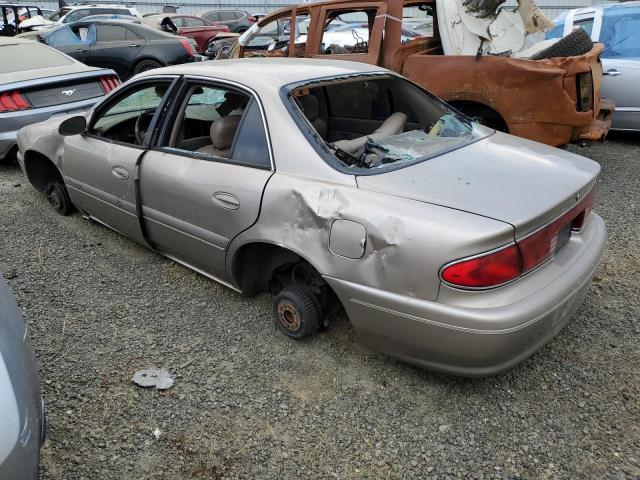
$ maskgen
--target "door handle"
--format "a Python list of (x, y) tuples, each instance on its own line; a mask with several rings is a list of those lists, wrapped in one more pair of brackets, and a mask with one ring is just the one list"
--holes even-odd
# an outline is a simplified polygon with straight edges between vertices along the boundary
[(217, 205), (223, 208), (233, 210), (237, 210), (241, 204), (238, 199), (235, 195), (225, 192), (215, 192), (212, 196), (212, 201)]
[(603, 73), (605, 77), (606, 76), (614, 77), (622, 75), (622, 72), (619, 71), (615, 69), (611, 69)]
[(74, 52), (76, 53), (84, 53), (88, 51), (85, 49), (79, 49)]
[(141, 45), (135, 44), (131, 44), (129, 45), (128, 46), (128, 47), (133, 48), (139, 47)]
[(127, 169), (121, 166), (115, 166), (112, 168), (112, 172), (115, 177), (123, 181), (127, 181), (129, 177), (129, 173)]

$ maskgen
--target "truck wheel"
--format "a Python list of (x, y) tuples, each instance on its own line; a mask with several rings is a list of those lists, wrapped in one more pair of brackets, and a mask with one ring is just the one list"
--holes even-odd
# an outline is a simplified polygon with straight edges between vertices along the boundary
[(162, 67), (161, 63), (154, 60), (143, 60), (141, 61), (135, 66), (134, 71), (134, 75), (139, 74), (139, 73), (153, 69)]
[(307, 291), (296, 285), (289, 285), (282, 290), (277, 296), (273, 304), (273, 312), (276, 325), (289, 337), (295, 339), (299, 339), (311, 335), (317, 331), (320, 317), (317, 305)]
[(64, 216), (68, 215), (73, 209), (73, 204), (72, 204), (65, 186), (58, 182), (51, 182), (46, 185), (45, 189), (45, 193), (49, 202), (57, 213)]
[(589, 52), (593, 47), (593, 43), (588, 33), (581, 28), (578, 28), (554, 44), (531, 57), (531, 60), (538, 60), (561, 57), (569, 57), (583, 55)]

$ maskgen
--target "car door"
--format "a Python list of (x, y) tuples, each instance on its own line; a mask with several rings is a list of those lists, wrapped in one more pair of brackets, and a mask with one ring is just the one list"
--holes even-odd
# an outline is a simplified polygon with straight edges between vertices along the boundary
[(174, 111), (164, 126), (156, 146), (143, 157), (140, 172), (141, 199), (146, 231), (155, 248), (176, 260), (206, 273), (222, 281), (226, 281), (225, 258), (228, 245), (235, 236), (252, 225), (258, 218), (263, 190), (272, 173), (271, 151), (261, 105), (253, 93), (220, 83), (193, 81), (185, 82), (179, 101), (174, 103)]
[(638, 130), (640, 129), (640, 74), (640, 7), (628, 6), (606, 8), (604, 12), (599, 38), (600, 42), (604, 44), (605, 48), (601, 55), (603, 70), (605, 76), (602, 87), (602, 96), (613, 100), (616, 105), (613, 117), (612, 128)]
[(121, 89), (97, 107), (91, 115), (86, 133), (65, 137), (62, 169), (71, 200), (82, 211), (101, 222), (137, 241), (143, 242), (136, 207), (136, 193), (135, 182), (136, 162), (146, 150), (148, 124), (158, 118), (159, 107), (169, 96), (168, 91), (174, 78), (165, 78), (140, 81)]
[(114, 69), (121, 78), (128, 78), (140, 52), (145, 45), (145, 41), (134, 32), (122, 25), (106, 24), (99, 23), (95, 25), (96, 29), (96, 41), (90, 48), (88, 56), (88, 63), (93, 66)]
[[(375, 3), (358, 3), (356, 7), (346, 8), (337, 8), (329, 6), (322, 7), (320, 15), (321, 21), (316, 25), (325, 27), (321, 32), (316, 30), (307, 38), (306, 54), (311, 57), (354, 61), (372, 64), (377, 64), (379, 60), (386, 17), (386, 3)], [(335, 27), (343, 24), (342, 17), (348, 17), (348, 20), (358, 24), (368, 25), (368, 28), (355, 28), (347, 31), (337, 32), (333, 31)]]

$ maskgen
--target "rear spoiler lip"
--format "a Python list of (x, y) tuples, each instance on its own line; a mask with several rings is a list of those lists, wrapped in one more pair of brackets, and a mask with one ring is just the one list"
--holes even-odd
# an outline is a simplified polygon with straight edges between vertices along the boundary
[(58, 82), (74, 81), (76, 80), (98, 78), (106, 76), (117, 76), (116, 72), (111, 69), (96, 69), (82, 72), (38, 78), (37, 79), (20, 81), (0, 85), (0, 92), (14, 90), (22, 90)]

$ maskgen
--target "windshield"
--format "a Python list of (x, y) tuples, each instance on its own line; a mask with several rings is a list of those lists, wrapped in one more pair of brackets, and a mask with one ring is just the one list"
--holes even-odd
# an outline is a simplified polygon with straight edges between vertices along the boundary
[(333, 156), (334, 163), (357, 174), (379, 173), (423, 161), (461, 147), (492, 134), (493, 130), (471, 121), (410, 82), (397, 76), (369, 74), (295, 88), (291, 91), (290, 96), (311, 127), (316, 140), (322, 143)]
[(57, 21), (63, 16), (69, 12), (71, 10), (68, 8), (63, 8), (56, 11), (49, 16), (49, 20), (53, 21)]

